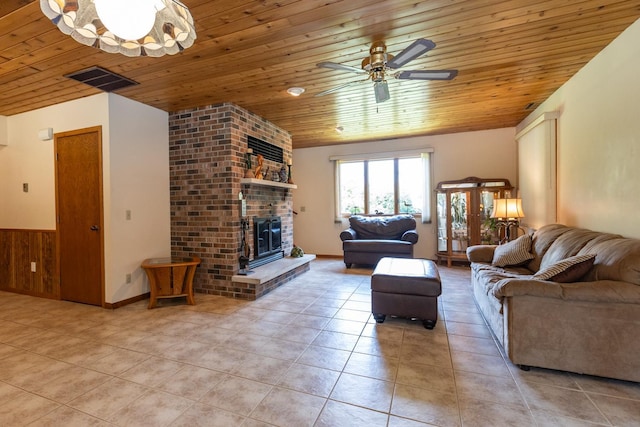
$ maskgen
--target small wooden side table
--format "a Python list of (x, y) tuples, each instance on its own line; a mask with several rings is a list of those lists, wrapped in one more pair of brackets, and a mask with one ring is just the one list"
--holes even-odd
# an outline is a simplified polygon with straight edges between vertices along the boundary
[(155, 307), (158, 298), (165, 298), (186, 297), (188, 305), (195, 305), (193, 290), (193, 279), (198, 265), (202, 260), (198, 257), (191, 257), (183, 258), (173, 257), (171, 258), (155, 258), (147, 259), (142, 262), (141, 266), (145, 271), (150, 283), (150, 299), (148, 307), (150, 309)]

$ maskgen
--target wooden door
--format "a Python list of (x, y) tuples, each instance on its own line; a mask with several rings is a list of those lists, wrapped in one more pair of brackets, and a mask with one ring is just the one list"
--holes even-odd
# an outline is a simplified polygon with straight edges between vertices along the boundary
[(57, 225), (59, 242), (60, 286), (61, 299), (95, 305), (103, 305), (104, 297), (103, 221), (102, 172), (102, 156), (101, 127), (97, 127), (62, 133), (55, 135)]

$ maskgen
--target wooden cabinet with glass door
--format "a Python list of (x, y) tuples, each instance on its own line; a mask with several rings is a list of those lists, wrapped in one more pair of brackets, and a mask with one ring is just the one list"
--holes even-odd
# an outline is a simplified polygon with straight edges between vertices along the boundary
[(485, 179), (474, 177), (469, 177), (461, 180), (439, 182), (436, 189), (437, 213), (437, 256), (438, 262), (446, 260), (449, 267), (456, 261), (467, 262), (466, 252), (467, 246), (479, 244), (497, 244), (499, 240), (498, 231), (495, 226), (495, 221), (490, 216), (495, 198), (502, 198), (513, 189), (507, 179)]

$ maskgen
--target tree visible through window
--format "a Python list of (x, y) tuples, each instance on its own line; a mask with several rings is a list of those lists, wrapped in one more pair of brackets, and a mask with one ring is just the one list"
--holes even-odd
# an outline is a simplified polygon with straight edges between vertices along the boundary
[(365, 213), (372, 214), (391, 214), (395, 213), (394, 173), (394, 160), (377, 160), (375, 161), (363, 162), (366, 169), (368, 166), (368, 208)]
[(423, 208), (428, 201), (428, 174), (428, 162), (418, 155), (411, 157), (365, 160), (339, 161), (337, 165), (337, 171), (339, 213), (342, 217), (357, 214), (379, 215), (404, 213), (418, 215), (423, 214)]
[(340, 211), (344, 213), (353, 214), (358, 214), (365, 213), (364, 204), (365, 174), (364, 176), (364, 162), (350, 162), (348, 163), (340, 163), (339, 169), (340, 183)]

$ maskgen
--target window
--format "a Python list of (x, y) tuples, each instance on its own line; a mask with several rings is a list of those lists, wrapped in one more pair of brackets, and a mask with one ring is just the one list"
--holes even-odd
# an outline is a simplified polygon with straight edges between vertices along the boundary
[[(420, 215), (423, 222), (430, 222), (430, 154), (415, 152), (400, 156), (386, 157), (379, 154), (368, 159), (358, 158), (333, 158), (336, 162), (336, 205), (338, 218), (357, 214), (372, 215), (407, 214)], [(386, 156), (394, 156), (388, 152)]]

